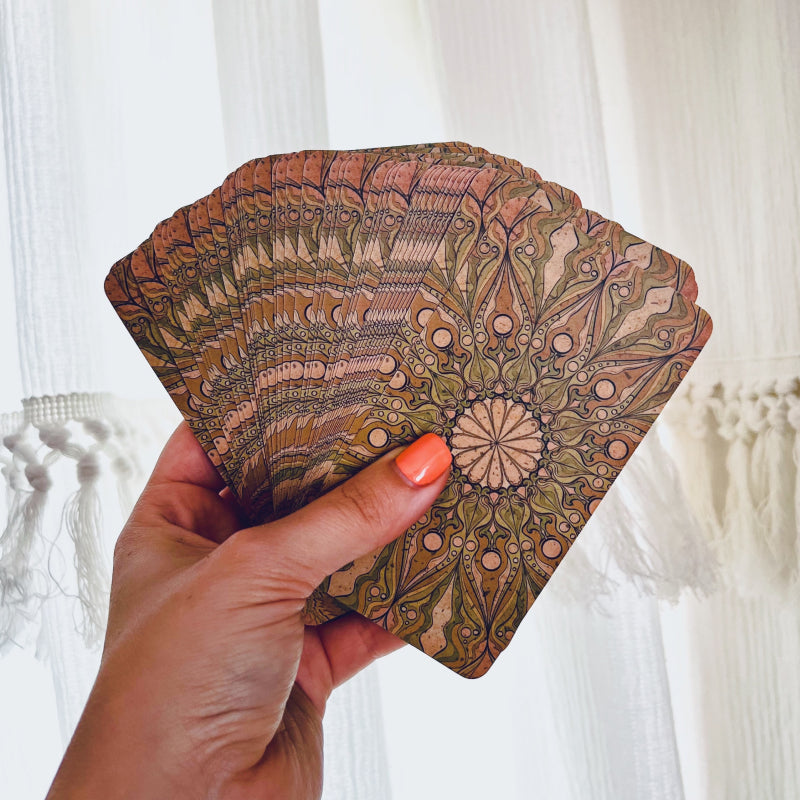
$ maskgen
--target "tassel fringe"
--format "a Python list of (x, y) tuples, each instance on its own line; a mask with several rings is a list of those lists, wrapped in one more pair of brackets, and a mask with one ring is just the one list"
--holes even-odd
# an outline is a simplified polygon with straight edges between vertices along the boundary
[[(744, 384), (732, 382), (681, 387), (625, 468), (547, 588), (565, 601), (598, 603), (620, 580), (633, 580), (642, 592), (675, 602), (686, 588), (700, 595), (712, 592), (720, 583), (737, 588), (742, 596), (771, 595), (794, 601), (800, 594), (800, 378)], [(24, 401), (22, 412), (0, 417), (0, 468), (5, 482), (7, 518), (0, 533), (0, 652), (36, 627), (43, 603), (58, 593), (76, 601), (75, 626), (89, 646), (100, 643), (107, 611), (110, 557), (104, 520), (110, 510), (125, 520), (150, 465), (178, 419), (168, 401), (131, 404), (103, 395), (69, 395)], [(116, 492), (120, 507), (111, 510), (103, 499)]]
[[(141, 465), (151, 463), (176, 423), (174, 408), (166, 400), (132, 405), (107, 395), (73, 395), (24, 400), (23, 412), (0, 417), (0, 431), (3, 435), (0, 462), (6, 486), (7, 516), (0, 539), (0, 651), (36, 634), (44, 603), (57, 595), (75, 600), (74, 625), (88, 647), (96, 647), (102, 639), (107, 615), (111, 548), (104, 522), (109, 516), (118, 517), (112, 536), (127, 516), (146, 475)], [(119, 508), (110, 508), (102, 499), (117, 494)]]
[(683, 492), (678, 466), (666, 446), (667, 434), (659, 419), (634, 453), (568, 554), (569, 562), (556, 572), (550, 584), (562, 600), (594, 604), (602, 611), (604, 596), (622, 581), (634, 582), (641, 594), (676, 603), (682, 592), (688, 589), (699, 596), (709, 595), (719, 583), (719, 566), (714, 552), (706, 538), (699, 534), (699, 525)]
[(798, 596), (800, 561), (800, 378), (792, 378), (749, 383), (726, 382), (708, 386), (690, 386), (674, 398), (665, 411), (664, 420), (672, 432), (676, 460), (680, 467), (682, 483), (701, 528), (717, 555), (725, 583), (746, 597), (770, 594), (790, 601)]

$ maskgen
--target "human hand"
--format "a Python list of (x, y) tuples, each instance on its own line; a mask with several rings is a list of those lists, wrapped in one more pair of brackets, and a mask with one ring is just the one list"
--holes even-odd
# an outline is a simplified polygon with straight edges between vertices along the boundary
[(47, 798), (87, 798), (318, 798), (322, 788), (322, 717), (331, 691), (376, 658), (403, 643), (354, 612), (318, 627), (304, 627), (301, 616), (305, 600), (324, 577), (345, 564), (390, 542), (421, 517), (445, 486), (451, 456), (439, 437), (426, 436), (401, 453), (389, 453), (326, 495), (287, 517), (243, 530), (234, 502), (186, 424), (182, 424), (169, 440), (142, 495), (119, 538), (115, 551), (108, 627), (100, 669), (85, 710)]

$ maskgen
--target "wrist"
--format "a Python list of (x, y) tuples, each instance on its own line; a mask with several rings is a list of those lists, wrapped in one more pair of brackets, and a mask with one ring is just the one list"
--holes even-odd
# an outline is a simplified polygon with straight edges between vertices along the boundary
[(124, 800), (128, 798), (167, 797), (177, 800), (209, 797), (210, 787), (204, 785), (202, 772), (187, 774), (184, 767), (164, 743), (152, 721), (141, 718), (137, 704), (123, 692), (118, 692), (107, 686), (101, 670), (46, 800), (61, 800), (77, 798), (102, 798), (106, 800)]

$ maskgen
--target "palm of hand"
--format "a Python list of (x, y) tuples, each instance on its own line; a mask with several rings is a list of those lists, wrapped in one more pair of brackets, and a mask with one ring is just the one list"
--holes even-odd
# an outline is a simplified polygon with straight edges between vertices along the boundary
[[(151, 737), (161, 748), (169, 746), (176, 788), (200, 774), (219, 796), (234, 797), (272, 797), (311, 798), (320, 795), (322, 775), (322, 714), (331, 690), (377, 657), (402, 643), (355, 613), (316, 628), (304, 628), (299, 612), (320, 576), (303, 566), (311, 557), (302, 545), (293, 551), (277, 546), (274, 559), (269, 557), (271, 531), (282, 542), (281, 522), (244, 531), (231, 496), (220, 490), (220, 479), (186, 426), (181, 426), (169, 443), (116, 548), (108, 631), (98, 686), (102, 697), (104, 675), (110, 675), (106, 695), (127, 718), (145, 698), (162, 711), (148, 722)], [(125, 697), (132, 707), (121, 706)]]

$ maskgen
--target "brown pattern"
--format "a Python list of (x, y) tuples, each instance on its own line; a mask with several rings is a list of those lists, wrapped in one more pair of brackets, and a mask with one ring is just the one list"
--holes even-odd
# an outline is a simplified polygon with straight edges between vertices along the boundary
[(354, 609), (466, 677), (482, 675), (507, 645), (522, 618), (708, 339), (712, 321), (697, 305), (694, 277), (688, 265), (581, 206), (577, 196), (511, 160), (457, 142), (359, 151), (310, 151), (255, 159), (229, 175), (220, 188), (165, 220), (135, 252), (113, 265), (105, 289), (121, 318), (253, 522), (270, 513), (285, 514), (322, 493), (389, 449), (430, 430), (446, 438), (454, 456), (453, 474), (438, 502), (403, 538), (331, 575), (307, 602), (306, 621), (317, 624)]

